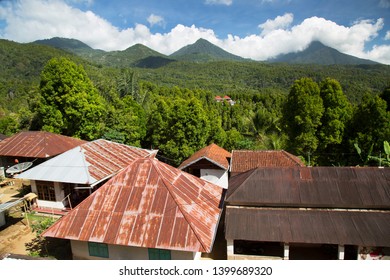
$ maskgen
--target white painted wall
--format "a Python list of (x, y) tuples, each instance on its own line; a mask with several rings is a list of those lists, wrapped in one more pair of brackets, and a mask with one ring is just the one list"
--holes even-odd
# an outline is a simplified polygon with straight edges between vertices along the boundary
[[(64, 198), (64, 191), (63, 191), (60, 183), (56, 182), (54, 182), (54, 186), (56, 201), (49, 201), (38, 199), (37, 198), (37, 203), (38, 207), (52, 208), (57, 209), (62, 209), (65, 207), (63, 202), (62, 201)], [(32, 192), (38, 195), (36, 184), (35, 180), (30, 180)]]
[(201, 169), (200, 172), (201, 178), (212, 183), (213, 183), (226, 189), (228, 188), (228, 172), (227, 170), (215, 169)]
[[(126, 246), (112, 245), (108, 245), (109, 259), (114, 260), (149, 260), (148, 252), (148, 248), (136, 247)], [(105, 259), (103, 258), (89, 256), (88, 246), (88, 242), (71, 240), (71, 245), (73, 257), (74, 260), (92, 260)], [(193, 260), (199, 258), (201, 254), (199, 253), (180, 251), (171, 250), (171, 256), (172, 260)]]

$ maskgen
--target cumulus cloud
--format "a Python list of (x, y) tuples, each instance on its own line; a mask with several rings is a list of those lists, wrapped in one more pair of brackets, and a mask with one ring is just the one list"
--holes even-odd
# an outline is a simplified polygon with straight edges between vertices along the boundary
[(151, 27), (155, 25), (163, 26), (164, 28), (165, 24), (165, 21), (163, 17), (157, 15), (151, 14), (147, 19), (147, 20), (149, 23)]
[(231, 4), (232, 6), (233, 0), (206, 0), (205, 3), (211, 5), (225, 5), (230, 6)]
[(286, 13), (286, 14), (282, 16), (278, 16), (274, 19), (273, 20), (269, 19), (264, 23), (259, 25), (259, 28), (263, 29), (261, 35), (266, 35), (273, 31), (274, 31), (278, 29), (284, 29), (289, 27), (293, 21), (293, 14), (289, 13)]
[(387, 31), (386, 35), (385, 36), (385, 40), (390, 40), (390, 31)]
[[(390, 65), (390, 45), (376, 45), (367, 51), (365, 46), (378, 36), (384, 25), (384, 19), (370, 20), (360, 20), (348, 26), (339, 25), (334, 22), (318, 17), (310, 17), (292, 26), (293, 14), (286, 14), (266, 21), (260, 24), (261, 33), (240, 37), (232, 34), (223, 39), (219, 38), (212, 29), (203, 28), (194, 25), (190, 26), (179, 24), (166, 33), (152, 33), (148, 26), (141, 24), (136, 24), (133, 28), (121, 29), (114, 26), (109, 22), (90, 11), (84, 11), (74, 8), (59, 0), (48, 1), (44, 0), (22, 0), (17, 5), (9, 4), (14, 2), (0, 6), (0, 20), (6, 20), (6, 27), (0, 31), (1, 38), (22, 42), (29, 42), (39, 39), (55, 37), (64, 37), (77, 39), (82, 41), (94, 48), (108, 51), (115, 50), (123, 50), (137, 43), (143, 44), (157, 51), (168, 55), (186, 45), (194, 43), (198, 38), (203, 38), (220, 47), (236, 55), (257, 60), (265, 60), (279, 55), (302, 50), (308, 46), (312, 41), (317, 40), (342, 52), (359, 57), (373, 60)], [(148, 18), (150, 25), (162, 23), (163, 19), (154, 15)], [(390, 39), (390, 35), (387, 31), (386, 39)]]

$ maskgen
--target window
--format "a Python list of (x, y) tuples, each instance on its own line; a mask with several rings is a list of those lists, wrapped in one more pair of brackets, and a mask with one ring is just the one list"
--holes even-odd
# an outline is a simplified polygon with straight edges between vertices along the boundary
[(103, 243), (100, 243), (88, 242), (88, 245), (89, 255), (92, 256), (104, 258), (108, 258), (109, 256), (108, 249), (108, 245)]
[(43, 200), (52, 201), (56, 201), (55, 197), (55, 193), (54, 182), (36, 181), (36, 185), (38, 194), (38, 199)]
[(149, 248), (148, 250), (149, 260), (171, 260), (171, 251), (169, 250), (159, 249)]

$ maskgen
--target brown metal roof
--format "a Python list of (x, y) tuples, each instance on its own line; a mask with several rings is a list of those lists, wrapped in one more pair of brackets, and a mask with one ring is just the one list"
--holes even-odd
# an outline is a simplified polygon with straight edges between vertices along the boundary
[(229, 166), (229, 158), (231, 157), (231, 153), (213, 143), (213, 144), (203, 148), (195, 153), (181, 164), (178, 168), (182, 170), (195, 164), (202, 160), (206, 160), (223, 169), (228, 170)]
[(211, 252), (221, 211), (222, 188), (165, 164), (153, 158), (136, 159), (126, 168), (93, 193), (69, 213), (44, 232), (43, 236), (75, 240), (99, 242), (118, 245), (168, 249), (198, 252)]
[(231, 171), (233, 175), (253, 169), (259, 167), (283, 167), (304, 166), (304, 163), (297, 157), (283, 150), (276, 151), (272, 150), (232, 150)]
[(62, 153), (86, 142), (82, 140), (48, 132), (38, 131), (24, 131), (16, 134), (1, 141), (0, 144), (0, 156), (24, 157), (31, 158), (48, 158)]
[(261, 206), (284, 207), (313, 207), (336, 208), (382, 209), (390, 209), (390, 168), (336, 167), (296, 167), (294, 168), (258, 168), (235, 176), (230, 178), (226, 201), (229, 205), (244, 205)]
[(330, 244), (354, 245), (367, 246), (381, 246), (390, 247), (390, 212), (372, 211), (340, 211), (322, 210), (274, 209), (252, 208), (228, 206), (226, 210), (225, 225), (225, 235), (227, 239), (238, 240), (263, 241), (276, 242), (299, 243)]

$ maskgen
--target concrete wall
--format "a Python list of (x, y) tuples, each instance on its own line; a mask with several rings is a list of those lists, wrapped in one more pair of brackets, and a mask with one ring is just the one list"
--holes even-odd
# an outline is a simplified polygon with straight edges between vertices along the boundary
[(200, 172), (201, 176), (200, 177), (205, 180), (220, 186), (226, 189), (228, 188), (228, 172), (227, 170), (215, 169), (201, 169)]
[[(108, 245), (109, 259), (114, 260), (149, 260), (148, 252), (148, 248), (136, 247), (126, 246), (112, 245)], [(91, 260), (106, 259), (97, 257), (89, 256), (88, 242), (71, 240), (71, 244), (73, 259), (78, 260)], [(171, 250), (171, 256), (172, 260), (193, 260), (201, 257), (199, 253), (180, 251)]]

